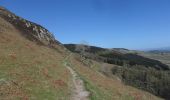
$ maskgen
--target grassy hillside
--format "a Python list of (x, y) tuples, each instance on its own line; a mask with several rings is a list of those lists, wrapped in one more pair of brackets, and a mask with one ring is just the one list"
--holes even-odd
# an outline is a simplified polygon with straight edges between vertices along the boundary
[[(64, 66), (63, 62), (65, 61), (65, 58), (68, 58), (67, 62), (81, 78), (84, 81), (86, 89), (90, 92), (90, 99), (93, 100), (160, 100), (160, 98), (153, 95), (144, 91), (125, 85), (116, 79), (107, 77), (100, 72), (99, 68), (100, 70), (101, 63), (100, 63), (86, 59), (86, 61), (82, 60), (82, 59), (79, 55), (73, 54), (72, 55), (60, 44), (54, 40), (53, 43), (48, 40), (48, 36), (39, 37), (39, 32), (32, 32), (31, 28), (21, 27), (16, 22), (10, 19), (9, 20), (3, 17), (1, 11), (0, 14), (0, 59), (0, 99), (3, 100), (70, 100), (72, 92), (72, 84), (73, 86), (71, 74), (68, 69)], [(84, 62), (92, 62), (88, 64)], [(48, 34), (47, 30), (44, 31)], [(40, 31), (42, 28), (40, 25)]]
[(0, 98), (4, 100), (11, 100), (11, 99), (15, 100), (20, 99), (25, 100), (29, 99), (38, 100), (48, 99), (52, 100), (56, 99), (61, 100), (68, 100), (69, 96), (69, 84), (70, 74), (66, 68), (62, 66), (62, 61), (64, 57), (64, 52), (62, 52), (62, 48), (58, 45), (58, 50), (48, 48), (48, 47), (41, 45), (39, 45), (34, 42), (30, 41), (22, 36), (21, 37), (21, 32), (14, 27), (12, 25), (1, 18), (0, 19), (0, 72)]
[[(69, 61), (74, 70), (76, 70), (85, 82), (87, 88), (91, 93), (91, 100), (149, 100), (154, 100), (161, 99), (156, 97), (151, 95), (151, 94), (144, 91), (139, 90), (129, 86), (123, 84), (117, 77), (111, 78), (110, 78), (106, 76), (102, 73), (101, 72), (101, 66), (102, 68), (104, 63), (100, 63), (93, 61), (91, 65), (91, 66), (88, 67), (86, 64), (87, 63), (82, 62), (77, 54), (73, 55), (75, 56), (71, 56)], [(103, 67), (109, 67), (108, 63), (107, 65)], [(78, 59), (80, 60), (77, 60)]]
[[(133, 86), (140, 89), (145, 90), (149, 92), (167, 99), (169, 99), (170, 97), (169, 90), (170, 92), (170, 81), (169, 74), (170, 76), (169, 66), (165, 64), (167, 63), (162, 63), (161, 60), (159, 61), (152, 56), (152, 57), (143, 56), (135, 53), (133, 53), (129, 50), (123, 49), (107, 49), (98, 47), (82, 45), (66, 44), (68, 45), (64, 45), (73, 52), (75, 52), (80, 54), (85, 57), (84, 58), (84, 59), (89, 58), (97, 61), (98, 62), (103, 62), (107, 63), (112, 64), (110, 68), (107, 68), (107, 66), (101, 67), (99, 68), (101, 72), (102, 72), (106, 75), (110, 76), (115, 75), (119, 77), (122, 81), (123, 82), (128, 85)], [(162, 55), (163, 58), (170, 59), (166, 56)], [(83, 52), (81, 51), (84, 50)], [(126, 54), (125, 52), (126, 50)]]

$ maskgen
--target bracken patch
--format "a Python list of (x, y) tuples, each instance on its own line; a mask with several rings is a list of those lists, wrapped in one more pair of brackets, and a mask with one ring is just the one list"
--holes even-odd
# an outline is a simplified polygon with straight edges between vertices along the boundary
[(67, 86), (67, 85), (64, 81), (59, 79), (60, 80), (56, 80), (52, 81), (53, 84), (55, 88), (60, 87)]

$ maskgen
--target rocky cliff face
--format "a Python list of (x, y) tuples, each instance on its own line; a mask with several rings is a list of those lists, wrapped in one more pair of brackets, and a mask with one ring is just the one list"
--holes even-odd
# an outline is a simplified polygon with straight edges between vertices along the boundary
[(32, 40), (35, 40), (42, 43), (46, 45), (51, 45), (56, 43), (61, 44), (57, 41), (56, 41), (52, 33), (51, 34), (48, 30), (41, 26), (35, 23), (31, 22), (16, 15), (6, 9), (2, 7), (0, 7), (0, 17), (4, 18), (6, 20), (12, 24), (17, 28), (22, 31), (23, 35), (27, 37)]

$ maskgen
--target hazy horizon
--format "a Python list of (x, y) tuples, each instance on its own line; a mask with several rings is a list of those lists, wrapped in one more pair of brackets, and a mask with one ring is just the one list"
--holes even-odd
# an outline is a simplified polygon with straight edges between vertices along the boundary
[(162, 0), (118, 0), (61, 0), (24, 0), (17, 0), (13, 1), (9, 0), (3, 0), (5, 1), (0, 1), (0, 5), (10, 10), (20, 16), (44, 26), (46, 28), (55, 35), (56, 39), (65, 44), (72, 43), (80, 43), (84, 41), (88, 42), (90, 45), (102, 47), (107, 48), (124, 48), (136, 50), (142, 50), (155, 48), (170, 47), (170, 38), (169, 40), (170, 34), (170, 1), (166, 0), (162, 1)]

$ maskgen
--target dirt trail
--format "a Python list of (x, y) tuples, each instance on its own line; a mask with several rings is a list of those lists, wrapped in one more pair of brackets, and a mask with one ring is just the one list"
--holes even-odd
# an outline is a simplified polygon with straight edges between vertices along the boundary
[(90, 94), (85, 88), (83, 80), (79, 77), (77, 73), (70, 67), (66, 61), (65, 60), (65, 65), (70, 72), (72, 76), (73, 85), (74, 85), (72, 92), (73, 92), (72, 95), (71, 100), (89, 100), (89, 96)]

